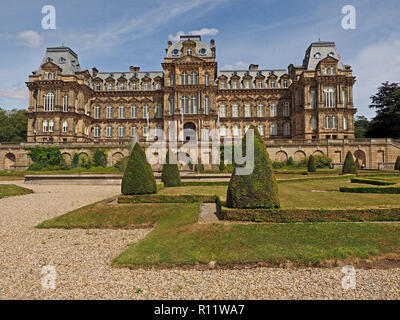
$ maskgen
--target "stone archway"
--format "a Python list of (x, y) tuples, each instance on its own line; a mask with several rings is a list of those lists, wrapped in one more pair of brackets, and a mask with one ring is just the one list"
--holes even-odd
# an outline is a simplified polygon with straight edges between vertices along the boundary
[(366, 156), (365, 152), (361, 150), (356, 150), (358, 151), (355, 151), (354, 155), (355, 161), (357, 161), (360, 166), (366, 166)]
[(304, 151), (300, 150), (299, 150), (294, 153), (294, 157), (293, 157), (296, 162), (298, 162), (304, 160), (306, 157), (306, 155)]
[(281, 150), (282, 151), (278, 151), (275, 156), (275, 161), (278, 162), (282, 162), (287, 161), (288, 157), (287, 153), (286, 152)]
[(62, 152), (62, 157), (64, 160), (66, 164), (70, 165), (72, 161), (72, 157), (69, 153), (65, 152), (63, 154)]
[(313, 154), (314, 158), (316, 156), (324, 156), (324, 153), (320, 150), (316, 150)]
[(113, 154), (111, 160), (111, 164), (112, 166), (116, 164), (116, 163), (124, 158), (124, 156), (121, 152), (117, 152)]
[(196, 125), (192, 122), (188, 122), (184, 124), (183, 129), (183, 140), (186, 141), (193, 140), (191, 141), (196, 141), (197, 134), (196, 133)]
[(7, 170), (15, 170), (16, 158), (16, 156), (12, 153), (10, 152), (5, 155), (4, 164), (4, 169)]

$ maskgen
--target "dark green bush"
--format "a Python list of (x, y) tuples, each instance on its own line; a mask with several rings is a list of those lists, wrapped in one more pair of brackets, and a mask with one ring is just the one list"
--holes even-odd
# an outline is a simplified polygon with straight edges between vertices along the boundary
[(323, 209), (275, 209), (271, 210), (265, 209), (255, 209), (251, 210), (247, 209), (232, 209), (222, 208), (220, 212), (219, 218), (223, 220), (238, 221), (269, 222), (267, 223), (286, 223), (309, 222), (349, 222), (380, 221), (400, 221), (400, 208), (365, 209), (335, 209), (331, 210)]
[(293, 157), (290, 156), (287, 160), (286, 162), (286, 166), (288, 167), (292, 167), (296, 166), (296, 164), (293, 158)]
[(353, 193), (366, 193), (385, 194), (400, 194), (400, 187), (340, 187), (340, 192)]
[(61, 163), (63, 158), (62, 157), (60, 149), (57, 147), (50, 147), (36, 146), (36, 147), (28, 149), (28, 155), (37, 166), (39, 167), (45, 168), (51, 166), (59, 166)]
[(200, 202), (205, 203), (213, 203), (217, 202), (218, 196), (198, 195), (162, 195), (156, 194), (158, 195), (124, 195), (118, 197), (118, 203), (196, 203)]
[(394, 185), (397, 183), (395, 182), (386, 181), (378, 180), (369, 179), (357, 178), (352, 178), (351, 181), (353, 183), (359, 183), (363, 184), (378, 185), (382, 186), (389, 185)]
[(162, 182), (163, 182), (165, 187), (175, 187), (180, 185), (181, 184), (181, 180), (179, 171), (178, 166), (175, 162), (175, 164), (170, 164), (169, 161), (169, 153), (168, 151), (166, 158), (165, 164), (163, 166), (161, 178)]
[[(253, 125), (249, 128), (254, 130), (254, 137), (253, 141), (254, 149), (254, 168), (252, 173), (248, 175), (237, 175), (236, 173), (237, 165), (235, 165), (235, 170), (231, 177), (227, 192), (227, 206), (231, 208), (276, 208), (280, 206), (278, 195), (278, 186), (272, 168), (272, 164), (271, 162), (262, 138)], [(242, 141), (242, 145), (243, 155), (246, 151), (246, 137), (244, 137)]]
[(93, 165), (96, 167), (106, 167), (107, 163), (107, 157), (104, 151), (97, 149), (96, 149), (93, 155)]
[(114, 165), (114, 167), (118, 169), (120, 172), (124, 172), (126, 168), (128, 160), (129, 160), (129, 156), (125, 157), (117, 161)]
[(396, 170), (400, 170), (400, 156), (398, 156), (396, 160), (395, 167), (394, 169)]
[(356, 174), (358, 173), (357, 168), (352, 154), (349, 150), (349, 152), (347, 152), (345, 160), (342, 171), (343, 174)]
[(316, 172), (316, 166), (315, 161), (313, 155), (310, 155), (309, 159), (308, 160), (308, 172)]
[(122, 194), (126, 195), (145, 194), (153, 194), (157, 192), (156, 181), (151, 167), (146, 158), (145, 152), (137, 142), (132, 151), (128, 161), (126, 169), (124, 173), (121, 186), (121, 190)]
[(73, 156), (71, 163), (71, 167), (73, 168), (77, 168), (79, 165), (79, 155), (78, 153), (74, 153)]

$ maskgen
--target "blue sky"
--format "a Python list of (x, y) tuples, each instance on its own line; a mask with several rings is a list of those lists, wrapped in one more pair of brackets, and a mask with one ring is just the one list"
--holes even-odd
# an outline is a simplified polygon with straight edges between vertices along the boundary
[[(311, 42), (318, 40), (319, 33), (321, 40), (335, 41), (344, 63), (352, 66), (357, 83), (354, 89), (355, 105), (359, 110), (358, 115), (374, 116), (374, 111), (368, 108), (369, 98), (384, 80), (400, 82), (400, 0), (352, 0), (342, 1), (310, 0), (247, 0), (181, 0), (177, 1), (97, 0), (62, 0), (16, 0), (1, 2), (0, 7), (0, 106), (7, 109), (27, 107), (28, 90), (25, 85), (29, 74), (38, 68), (45, 51), (46, 47), (64, 44), (78, 53), (81, 67), (89, 69), (95, 66), (101, 71), (125, 71), (131, 65), (140, 66), (142, 70), (160, 70), (168, 40), (176, 38), (178, 32), (200, 31), (206, 43), (212, 38), (216, 40), (218, 69), (247, 68), (250, 63), (259, 64), (261, 68), (286, 68), (290, 63), (301, 64), (305, 51)], [(345, 30), (341, 27), (342, 7), (349, 4), (356, 8), (357, 25), (355, 30)], [(44, 5), (53, 5), (56, 9), (56, 30), (42, 30), (41, 23), (43, 16), (41, 10)]]

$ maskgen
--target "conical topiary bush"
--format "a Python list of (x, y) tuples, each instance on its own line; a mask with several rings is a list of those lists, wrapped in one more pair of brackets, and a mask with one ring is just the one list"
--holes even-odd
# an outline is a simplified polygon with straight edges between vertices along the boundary
[(395, 168), (393, 169), (397, 170), (400, 170), (400, 156), (398, 156), (395, 164)]
[(313, 173), (311, 172), (316, 172), (316, 168), (314, 156), (312, 155), (310, 155), (308, 162), (308, 172)]
[(349, 151), (346, 156), (342, 171), (343, 174), (356, 174), (358, 173), (356, 164), (355, 163), (352, 153)]
[[(239, 165), (235, 165), (235, 170), (231, 177), (227, 193), (227, 206), (231, 208), (246, 208), (250, 209), (263, 208), (279, 208), (280, 204), (278, 196), (278, 187), (272, 168), (272, 164), (262, 139), (254, 125), (249, 128), (254, 130), (254, 168), (252, 173), (248, 175), (237, 175), (236, 169)], [(246, 137), (244, 137), (242, 142), (243, 154), (245, 153), (246, 147)]]
[(165, 165), (164, 163), (162, 171), (161, 179), (164, 184), (165, 187), (175, 187), (180, 185), (181, 184), (181, 180), (179, 171), (178, 166), (175, 162), (175, 164), (170, 164), (169, 161), (169, 150), (166, 157)]
[(136, 143), (129, 157), (122, 181), (121, 190), (122, 194), (126, 195), (145, 194), (153, 194), (157, 192), (156, 181), (152, 169), (150, 165), (147, 161), (145, 153), (138, 143)]

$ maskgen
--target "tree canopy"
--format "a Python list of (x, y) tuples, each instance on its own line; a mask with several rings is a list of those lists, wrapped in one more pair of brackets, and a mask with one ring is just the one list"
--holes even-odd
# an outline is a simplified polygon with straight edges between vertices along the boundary
[(18, 109), (6, 110), (0, 108), (0, 142), (26, 142), (27, 134), (27, 121), (26, 110), (16, 110)]

